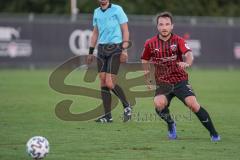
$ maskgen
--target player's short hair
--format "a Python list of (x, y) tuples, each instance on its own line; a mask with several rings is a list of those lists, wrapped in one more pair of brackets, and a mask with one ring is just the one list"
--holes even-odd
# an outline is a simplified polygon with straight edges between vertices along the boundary
[(164, 12), (162, 12), (157, 15), (156, 20), (157, 25), (158, 23), (159, 18), (163, 18), (161, 17), (166, 18), (167, 17), (168, 18), (172, 21), (170, 22), (173, 23), (173, 17), (171, 13), (166, 11)]

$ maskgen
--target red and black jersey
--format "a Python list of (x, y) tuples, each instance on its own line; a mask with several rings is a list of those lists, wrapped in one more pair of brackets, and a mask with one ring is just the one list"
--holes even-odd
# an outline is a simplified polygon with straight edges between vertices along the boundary
[(175, 84), (183, 80), (188, 80), (188, 75), (185, 70), (184, 70), (177, 65), (178, 62), (182, 62), (183, 61), (183, 57), (182, 56), (187, 52), (191, 50), (186, 43), (184, 39), (179, 36), (175, 34), (172, 34), (170, 38), (166, 41), (161, 40), (158, 35), (153, 37), (145, 42), (144, 49), (141, 58), (142, 59), (150, 61), (154, 64), (155, 68), (155, 79), (157, 84), (163, 82), (172, 83), (170, 84)]

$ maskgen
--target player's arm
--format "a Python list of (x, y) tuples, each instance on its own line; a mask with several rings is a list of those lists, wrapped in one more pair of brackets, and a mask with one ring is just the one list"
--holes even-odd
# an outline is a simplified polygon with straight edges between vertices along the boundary
[(145, 84), (146, 84), (148, 89), (152, 89), (152, 81), (150, 71), (150, 67), (151, 67), (148, 60), (142, 59), (141, 62), (142, 62), (142, 66), (144, 73)]
[(192, 51), (187, 51), (185, 54), (185, 62), (188, 66), (189, 68), (193, 63), (193, 58), (194, 60), (193, 56)]
[(144, 47), (141, 58), (142, 66), (144, 73), (145, 82), (147, 86), (148, 89), (152, 89), (152, 83), (150, 71), (151, 67), (150, 65), (151, 53), (152, 53), (150, 49), (147, 41), (146, 40)]
[(180, 68), (185, 69), (191, 66), (193, 62), (193, 56), (192, 51), (191, 49), (183, 38), (179, 38), (178, 41), (180, 51), (184, 57), (185, 61), (184, 62), (180, 62), (178, 63), (179, 67), (182, 67)]
[(188, 51), (184, 54), (185, 60), (184, 62), (179, 62), (178, 64), (181, 68), (185, 69), (190, 67), (192, 65), (193, 61), (193, 56), (192, 51), (188, 50), (190, 51)]
[(89, 64), (93, 61), (94, 57), (93, 54), (95, 47), (97, 43), (99, 32), (98, 34), (98, 29), (95, 25), (92, 32), (92, 35), (90, 40), (89, 55), (87, 57), (87, 64)]
[(146, 80), (148, 80), (149, 83), (151, 81), (150, 76), (150, 68), (149, 61), (144, 59), (141, 60), (142, 64), (142, 67), (144, 72), (144, 76)]
[[(128, 23), (123, 23), (122, 25), (121, 23), (121, 28), (123, 40), (123, 42), (128, 42), (129, 40), (129, 34)], [(126, 62), (126, 61), (128, 57), (127, 50), (125, 49), (127, 49), (129, 44), (128, 43), (124, 43), (122, 44), (123, 50), (120, 58), (121, 62)]]

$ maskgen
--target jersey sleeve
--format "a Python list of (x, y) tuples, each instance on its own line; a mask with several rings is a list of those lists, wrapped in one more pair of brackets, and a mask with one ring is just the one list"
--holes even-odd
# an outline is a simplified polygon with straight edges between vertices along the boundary
[(144, 50), (143, 48), (141, 59), (146, 60), (150, 60), (152, 55), (151, 54), (151, 49), (150, 49), (148, 41), (146, 41), (144, 45)]
[(128, 20), (127, 16), (123, 10), (122, 7), (119, 6), (118, 9), (117, 16), (119, 24), (122, 24), (128, 22)]
[(178, 41), (180, 51), (183, 55), (187, 53), (189, 51), (191, 51), (191, 49), (188, 45), (186, 41), (182, 38), (181, 37)]

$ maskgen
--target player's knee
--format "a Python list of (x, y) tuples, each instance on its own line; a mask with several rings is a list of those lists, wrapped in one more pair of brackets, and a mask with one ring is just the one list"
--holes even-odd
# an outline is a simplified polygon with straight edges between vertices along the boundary
[(187, 98), (185, 101), (186, 105), (194, 112), (198, 112), (198, 111), (200, 107), (200, 106), (197, 101), (195, 97), (193, 98), (189, 97), (191, 98)]
[(107, 82), (103, 79), (100, 79), (100, 83), (101, 87), (107, 86), (106, 83)]
[(200, 107), (201, 106), (197, 103), (196, 103), (191, 106), (191, 110), (195, 113), (199, 111)]
[(114, 89), (115, 85), (113, 82), (109, 81), (104, 83), (106, 84), (106, 86), (110, 89)]
[(154, 100), (154, 104), (157, 109), (162, 110), (164, 109), (167, 104), (165, 100), (160, 98), (156, 98), (155, 96)]

